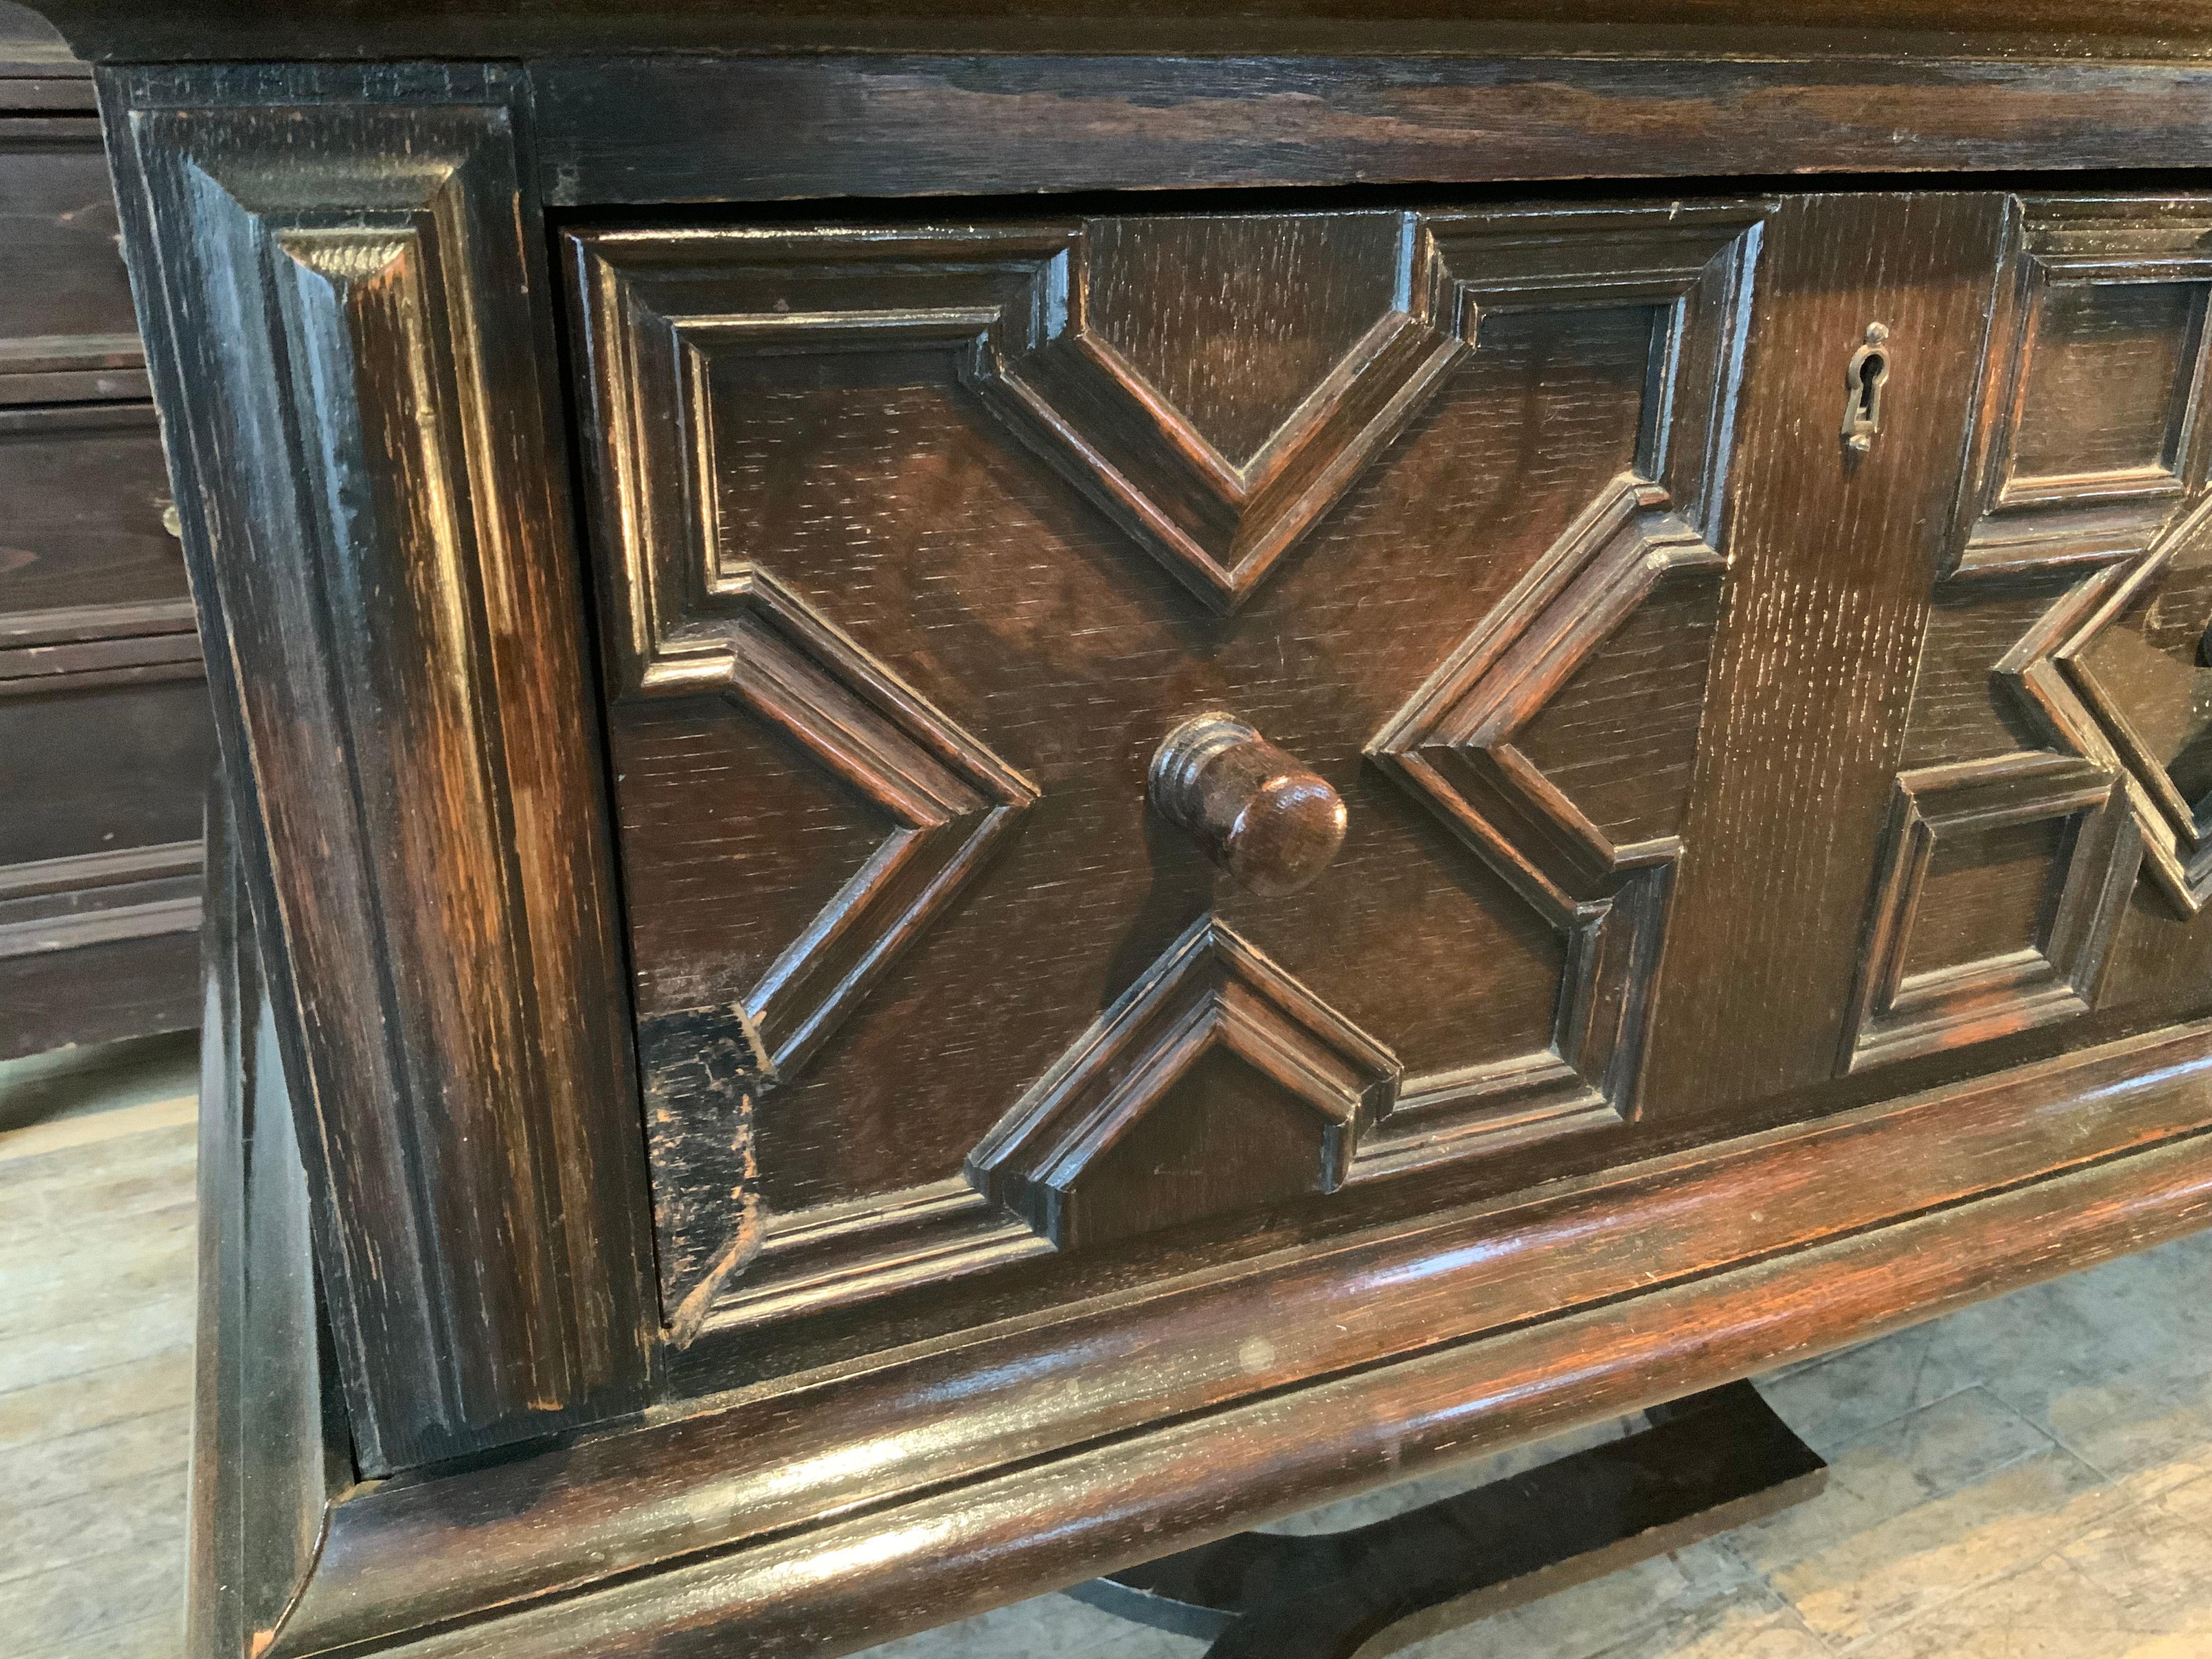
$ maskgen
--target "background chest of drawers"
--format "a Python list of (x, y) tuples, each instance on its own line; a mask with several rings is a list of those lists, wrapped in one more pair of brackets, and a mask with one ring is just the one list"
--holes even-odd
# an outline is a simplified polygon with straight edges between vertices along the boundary
[(155, 389), (167, 416), (227, 768), (214, 902), (198, 1639), (210, 1654), (836, 1652), (1164, 1552), (1506, 1439), (1686, 1393), (2212, 1220), (2209, 449), (2212, 40), (2179, 8), (2130, 26), (2057, 0), (1973, 16), (1907, 3), (1717, 22), (1711, 6), (1285, 9), (1146, 24), (1077, 3), (1056, 9), (386, 5), (249, 28), (221, 6), (54, 3), (100, 76)]
[(190, 1026), (199, 1019), (200, 819), (214, 738), (183, 562), (161, 519), (169, 501), (157, 425), (131, 312), (89, 71), (70, 57), (42, 20), (16, 6), (0, 6), (0, 1056)]

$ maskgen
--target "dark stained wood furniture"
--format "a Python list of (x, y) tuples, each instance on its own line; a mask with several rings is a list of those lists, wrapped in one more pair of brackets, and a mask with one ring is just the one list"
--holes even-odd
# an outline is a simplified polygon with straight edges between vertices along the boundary
[(215, 746), (183, 559), (162, 519), (169, 502), (157, 426), (121, 258), (90, 74), (33, 13), (0, 3), (0, 1056), (188, 1027), (199, 1022), (200, 820)]
[(193, 1628), (207, 1656), (831, 1654), (1171, 1553), (1504, 1442), (1684, 1395), (2212, 1221), (2212, 32), (2192, 5), (1924, 4), (1262, 3), (1164, 19), (1096, 3), (319, 4), (50, 0), (98, 81), (215, 690), (228, 823), (212, 914), (206, 1284)]

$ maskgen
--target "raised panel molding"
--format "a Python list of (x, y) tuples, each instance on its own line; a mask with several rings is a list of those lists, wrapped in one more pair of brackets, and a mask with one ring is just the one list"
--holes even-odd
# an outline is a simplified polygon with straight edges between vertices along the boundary
[(643, 675), (643, 694), (678, 697), (713, 690), (787, 735), (823, 768), (882, 811), (895, 827), (873, 855), (772, 963), (745, 1000), (748, 1044), (763, 1054), (767, 1081), (796, 1069), (887, 966), (950, 901), (1039, 794), (1036, 787), (765, 570), (748, 568), (709, 580), (704, 603), (684, 626), (679, 647), (664, 641)]
[[(611, 690), (619, 704), (711, 696), (774, 729), (895, 825), (878, 851), (734, 1001), (644, 1011), (640, 1029), (665, 1323), (679, 1344), (732, 1323), (826, 1309), (1019, 1258), (1338, 1188), (1342, 1182), (1632, 1115), (1724, 562), (1716, 546), (1763, 204), (1340, 215), (1281, 239), (1332, 234), (1375, 263), (1332, 280), (1324, 337), (1274, 351), (1229, 327), (1225, 338), (1255, 366), (1198, 414), (1179, 410), (1113, 339), (1144, 347), (1143, 329), (1090, 314), (1096, 269), (1236, 254), (1267, 240), (1260, 216), (877, 228), (776, 227), (579, 230), (568, 239), (586, 387)], [(786, 584), (716, 483), (718, 409), (733, 381), (800, 387), (925, 355), (949, 366), (1006, 434), (1035, 451), (1217, 610), (1233, 610), (1474, 349), (1486, 318), (1598, 308), (1644, 357), (1632, 471), (1613, 480), (1370, 746), (1559, 933), (1566, 963), (1546, 1046), (1504, 1061), (1407, 1079), (1376, 1040), (1346, 1028), (1334, 1064), (1271, 1073), (1340, 1021), (1217, 921), (1185, 937), (1028, 1091), (969, 1159), (968, 1177), (783, 1214), (763, 1206), (753, 1125), (764, 1091), (790, 1082), (907, 942), (931, 925), (1037, 797), (1036, 787)], [(1675, 725), (1665, 767), (1612, 747), (1595, 703), (1522, 746), (1552, 712), (1623, 672), (1603, 654), (1659, 610), (1685, 621), (1656, 638)], [(1577, 793), (1596, 757), (1604, 810)], [(1103, 304), (1132, 307), (1123, 272)]]
[[(2197, 777), (2187, 754), (2200, 741), (2195, 714), (2212, 689), (2200, 641), (2212, 618), (2212, 590), (2203, 576), (2212, 550), (2212, 424), (2202, 416), (2212, 364), (2205, 337), (2212, 321), (2212, 210), (2202, 198), (2057, 198), (2017, 202), (2012, 271), (2001, 286), (1951, 580), (1964, 582), (2079, 568), (2084, 574), (1995, 665), (1994, 675), (2057, 749), (2118, 775), (2142, 840), (2143, 867), (2181, 915), (2195, 915), (2212, 896), (2212, 781)], [(2043, 383), (2049, 408), (2030, 399), (2037, 352), (2050, 349), (2050, 295), (2069, 287), (2087, 295), (2170, 290), (2174, 303), (2147, 315), (2105, 317), (2101, 333), (2087, 330), (2077, 374), (2142, 381), (2141, 359), (2160, 370), (2137, 389), (2140, 432), (2059, 428), (2039, 441), (2054, 453), (2040, 474), (2024, 477), (2014, 456), (2027, 423), (2068, 418), (2063, 381)], [(2085, 449), (2106, 450), (2102, 464), (2068, 459)]]
[[(1964, 580), (2069, 565), (2092, 566), (2144, 553), (2176, 514), (2203, 491), (2212, 456), (2212, 427), (2201, 417), (2212, 360), (2204, 345), (2212, 319), (2212, 209), (2201, 198), (2029, 198), (2014, 204), (2013, 256), (1996, 288), (1982, 392), (1960, 500), (1960, 530), (1948, 574)], [(2069, 421), (2112, 420), (2113, 396), (2083, 395), (2079, 379), (2102, 372), (2131, 383), (2144, 407), (2133, 412), (2136, 432), (2069, 429)], [(2133, 331), (2114, 304), (2167, 289), (2179, 302), (2172, 317), (2139, 319)]]
[[(1091, 322), (1089, 228), (1079, 222), (1000, 230), (701, 230), (672, 251), (659, 233), (586, 232), (574, 240), (610, 425), (631, 426), (635, 389), (673, 393), (694, 425), (705, 419), (702, 383), (717, 349), (791, 352), (933, 344), (957, 351), (961, 375), (986, 406), (1211, 607), (1233, 611), (1408, 420), (1468, 349), (1464, 337), (1437, 320), (1454, 293), (1421, 218), (1406, 212), (1380, 216), (1393, 222), (1390, 301), (1245, 459), (1228, 458)], [(618, 458), (614, 484), (630, 501), (632, 532), (684, 534), (682, 502), (655, 516), (645, 498), (664, 481), (637, 476), (635, 453)], [(653, 647), (633, 633), (633, 650), (649, 656)]]
[(245, 838), (247, 884), (314, 1189), (319, 1265), (360, 1467), (376, 1474), (629, 1408), (647, 1378), (651, 1247), (639, 1137), (606, 1103), (635, 1097), (590, 726), (552, 387), (540, 234), (522, 186), (508, 70), (270, 70), (127, 71), (108, 78), (121, 205), (140, 249), (140, 321), (166, 408), (185, 546), (200, 596), (228, 787), (259, 830)]
[[(2147, 872), (2185, 917), (2212, 895), (2211, 778), (2189, 795), (2169, 763), (2185, 760), (2191, 714), (2212, 688), (2198, 643), (2212, 613), (2212, 591), (2197, 580), (2212, 528), (2212, 427), (2203, 420), (2212, 289), (2212, 210), (2201, 198), (2017, 198), (2008, 204), (2008, 259), (2001, 270), (1954, 527), (1938, 583), (1960, 604), (2015, 605), (2021, 582), (2074, 578), (1988, 670), (1993, 691), (2027, 719), (2021, 736), (2051, 749), (1973, 757), (1903, 772), (1867, 921), (1864, 956), (1837, 1068), (1852, 1072), (2080, 1015), (2098, 1006), (2105, 956), (2139, 874)], [(2019, 908), (2047, 895), (2039, 932), (1995, 953), (1907, 972), (1932, 868), (1981, 837), (2040, 823), (2053, 826), (2042, 872), (2012, 874), (2002, 898)], [(1912, 732), (1941, 742), (1943, 703), (1916, 692)], [(1955, 668), (1923, 660), (1922, 686)]]
[[(1562, 935), (1567, 948), (1551, 1047), (1499, 1063), (1405, 1079), (1391, 1133), (1374, 1148), (1377, 1170), (1488, 1142), (1616, 1121), (1634, 1115), (1680, 838), (1669, 833), (1617, 843), (1520, 742), (1584, 665), (1663, 588), (1690, 589), (1708, 617), (1717, 613), (1724, 561), (1717, 540), (1761, 210), (1733, 204), (1667, 220), (1656, 216), (1493, 216), (1437, 234), (1467, 314), (1557, 306), (1644, 304), (1654, 307), (1651, 386), (1635, 465), (1591, 502), (1519, 584), (1370, 739), (1366, 750)], [(1689, 784), (1686, 774), (1667, 786), (1662, 819), (1677, 820)], [(1710, 631), (1683, 638), (1699, 654), (1698, 683), (1710, 668)]]
[[(970, 1181), (1061, 1249), (1075, 1248), (1341, 1186), (1362, 1129), (1389, 1111), (1401, 1069), (1395, 1057), (1218, 920), (1208, 915), (1192, 927), (1065, 1053), (979, 1144), (967, 1163)], [(1176, 1086), (1213, 1056), (1229, 1056), (1292, 1109), (1245, 1123), (1228, 1123), (1215, 1096), (1202, 1107), (1174, 1099)], [(1172, 1158), (1127, 1156), (1158, 1119), (1182, 1104), (1185, 1121), (1168, 1126)]]
[[(2074, 757), (2033, 751), (1914, 770), (1900, 775), (1873, 920), (1840, 1066), (1847, 1072), (1996, 1036), (2086, 1012), (2094, 1006), (2109, 945), (2136, 878), (2142, 845), (2112, 771)], [(1938, 860), (1954, 854), (1971, 863), (1978, 838), (2047, 823), (2057, 827), (2058, 847), (2045, 891), (2027, 895), (2039, 915), (2028, 938), (2001, 951), (1908, 972), (1915, 946), (1924, 946), (1931, 873)]]

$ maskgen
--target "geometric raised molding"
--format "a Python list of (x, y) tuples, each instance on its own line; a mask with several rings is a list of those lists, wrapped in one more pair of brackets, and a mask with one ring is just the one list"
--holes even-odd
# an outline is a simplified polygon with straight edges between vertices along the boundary
[(1396, 1057), (1211, 915), (1193, 925), (1068, 1048), (980, 1142), (966, 1164), (971, 1182), (1062, 1249), (1080, 1247), (1308, 1194), (1329, 1194), (1343, 1183), (1360, 1131), (1390, 1110), (1401, 1070)]
[[(1091, 228), (1079, 221), (1000, 230), (738, 230), (696, 233), (672, 249), (655, 233), (592, 232), (577, 239), (580, 276), (602, 355), (598, 387), (611, 430), (627, 425), (637, 388), (665, 386), (692, 431), (705, 429), (703, 386), (720, 353), (778, 354), (932, 346), (957, 352), (960, 377), (1018, 438), (1044, 458), (1210, 606), (1233, 611), (1401, 428), (1468, 348), (1433, 319), (1445, 298), (1431, 239), (1414, 214), (1343, 215), (1368, 239), (1384, 228), (1389, 263), (1375, 315), (1318, 378), (1263, 417), (1264, 441), (1241, 460), (1228, 455), (1133, 364), (1091, 319)], [(662, 435), (639, 428), (616, 487), (641, 495), (664, 484), (632, 464)], [(714, 509), (705, 499), (669, 523), (691, 530)], [(1097, 234), (1114, 242), (1139, 233), (1109, 221)], [(630, 516), (624, 528), (651, 536), (651, 518)]]
[[(663, 1306), (675, 1337), (856, 1302), (1062, 1247), (1331, 1191), (1340, 1182), (1632, 1115), (1723, 576), (1717, 536), (1765, 203), (1649, 207), (1134, 216), (999, 225), (705, 227), (570, 234), (592, 501), (632, 912)], [(1032, 824), (1015, 881), (960, 921), (966, 963), (932, 957), (972, 1010), (991, 981), (973, 963), (986, 922), (1020, 936), (1037, 921), (1041, 842), (1089, 858), (1082, 772), (1065, 798), (1043, 769), (1099, 748), (1071, 708), (1019, 758), (1057, 798), (1031, 816), (1038, 789), (963, 726), (1000, 735), (1027, 664), (988, 653), (1047, 616), (1036, 597), (1139, 585), (1121, 629), (1160, 630), (1181, 672), (1242, 684), (1240, 626), (1158, 606), (1150, 565), (1118, 528), (1218, 611), (1234, 611), (1441, 387), (1510, 410), (1517, 354), (1589, 433), (1569, 439), (1591, 501), (1508, 503), (1512, 570), (1403, 679), (1431, 678), (1428, 737), (1376, 755), (1385, 766), (1510, 770), (1461, 837), (1507, 871), (1559, 940), (1514, 915), (1498, 926), (1538, 967), (1472, 1054), (1439, 1020), (1418, 1079), (1216, 921), (1169, 953), (1041, 1083), (1038, 1049), (999, 1073), (959, 1148), (1000, 1114), (958, 1176), (942, 1162), (872, 1170), (866, 1187), (823, 1181), (817, 1147), (846, 1114), (888, 1148), (902, 1090), (873, 1072), (928, 1042), (927, 986), (899, 981), (896, 1017), (816, 1048), (1020, 821)], [(766, 904), (724, 927), (668, 873), (697, 848), (732, 847), (713, 878), (722, 904), (740, 903), (755, 823)], [(712, 698), (777, 730), (775, 752), (714, 753)], [(1589, 385), (1562, 378), (1586, 310), (1597, 314)], [(948, 622), (917, 635), (911, 584), (927, 570)], [(1299, 605), (1342, 603), (1335, 568), (1298, 570)], [(793, 755), (847, 799), (794, 806)], [(1410, 591), (1424, 578), (1415, 545), (1376, 519)], [(1499, 903), (1487, 879), (1462, 869), (1432, 872), (1479, 903)], [(1495, 339), (1498, 368), (1462, 382), (1448, 373)], [(1322, 1030), (1337, 1058), (1274, 1075)], [(1188, 1017), (1187, 1052), (1142, 1022)], [(1153, 741), (1198, 705), (1146, 711)], [(942, 708), (898, 678), (922, 659)], [(1095, 1016), (1088, 994), (1045, 1054)], [(1533, 507), (1550, 520), (1531, 547), (1516, 520)], [(836, 829), (807, 844), (794, 828), (805, 812)]]
[(1563, 1110), (1630, 1114), (1680, 838), (1670, 833), (1618, 843), (1516, 741), (1564, 685), (1662, 584), (1694, 584), (1715, 591), (1726, 561), (1688, 524), (1666, 508), (1663, 489), (1625, 476), (1553, 548), (1532, 574), (1371, 740), (1367, 752), (1424, 802), (1565, 938), (1567, 954), (1551, 1063), (1516, 1061), (1431, 1084), (1429, 1096), (1540, 1091), (1557, 1097)]
[(2014, 201), (2012, 254), (1995, 296), (1979, 409), (1961, 494), (1954, 556), (1946, 574), (1965, 579), (2067, 566), (2092, 566), (2144, 553), (2174, 516), (2203, 493), (2212, 459), (2212, 425), (2201, 417), (2212, 360), (2205, 338), (2212, 320), (2212, 205), (2201, 198), (2047, 198)]
[(2182, 916), (2196, 915), (2212, 895), (2212, 781), (2204, 763), (2212, 685), (2200, 645), (2212, 608), (2206, 544), (2212, 520), (2212, 424), (2203, 415), (2212, 371), (2212, 203), (2181, 198), (2036, 198), (2016, 202), (2009, 276), (2000, 283), (1951, 569), (1953, 581), (2079, 568), (2084, 574), (1996, 664), (1995, 675), (2058, 748), (2118, 775), (2143, 840), (2144, 865)]
[(2202, 641), (2212, 619), (2212, 498), (2207, 498), (2140, 557), (2097, 571), (2061, 597), (1997, 665), (1997, 674), (2061, 747), (2118, 775), (2143, 841), (2144, 865), (2157, 885), (2184, 918), (2197, 914), (2212, 896), (2212, 774), (2208, 773), (2208, 743), (2212, 743), (2212, 669), (2203, 662)]
[(819, 768), (889, 821), (889, 833), (732, 1004), (650, 1012), (640, 1019), (640, 1049), (664, 1311), (674, 1340), (688, 1340), (729, 1284), (766, 1245), (750, 1121), (758, 1092), (789, 1078), (978, 872), (1038, 795), (1036, 787), (767, 571), (745, 567), (708, 574), (682, 625), (638, 662), (633, 696), (671, 699), (714, 692), (781, 732)]
[[(2109, 942), (2145, 865), (2186, 915), (2203, 899), (2199, 819), (2183, 788), (2212, 795), (2190, 757), (2202, 695), (2197, 653), (2211, 597), (2185, 576), (2206, 526), (2212, 425), (2203, 420), (2212, 289), (2212, 211), (2200, 198), (2013, 198), (1954, 526), (1938, 580), (1954, 609), (2004, 603), (2008, 580), (2076, 575), (1990, 670), (1992, 684), (2057, 750), (2003, 752), (1902, 772), (1838, 1070), (1854, 1071), (2070, 1018), (2095, 1006)], [(1924, 659), (1923, 679), (1950, 665)]]
[[(1536, 1054), (1406, 1080), (1394, 1131), (1523, 1135), (1607, 1122), (1634, 1115), (1687, 790), (1726, 560), (1715, 548), (1743, 345), (1743, 314), (1759, 242), (1759, 209), (1731, 204), (1675, 224), (1629, 221), (1586, 241), (1546, 224), (1492, 215), (1461, 238), (1439, 227), (1438, 246), (1461, 283), (1461, 305), (1480, 316), (1514, 308), (1644, 302), (1654, 307), (1652, 391), (1633, 465), (1591, 501), (1520, 582), (1371, 738), (1365, 750), (1514, 888), (1564, 939), (1565, 963), (1551, 1046)], [(1633, 817), (1616, 824), (1577, 799), (1590, 776), (1568, 781), (1537, 757), (1530, 737), (1585, 667), (1655, 600), (1678, 607), (1655, 647), (1690, 690), (1667, 707), (1648, 749), (1677, 750), (1678, 765), (1655, 768)], [(1586, 762), (1587, 739), (1568, 745), (1565, 759)]]
[(1901, 773), (1863, 963), (1838, 1065), (1847, 1072), (1996, 1037), (2086, 1012), (2094, 1006), (2110, 941), (2124, 910), (2139, 866), (2142, 842), (2111, 771), (2075, 757), (2030, 750)]
[(782, 950), (744, 997), (739, 1012), (762, 1063), (762, 1083), (791, 1074), (978, 869), (1039, 793), (1033, 785), (766, 571), (749, 568), (714, 579), (677, 638), (659, 640), (640, 677), (638, 696), (674, 697), (715, 690), (783, 732), (824, 769), (886, 816), (895, 826), (870, 858)]
[[(1011, 425), (1211, 606), (1233, 611), (1413, 416), (1468, 349), (1461, 334), (1441, 331), (1437, 319), (1448, 301), (1430, 234), (1413, 214), (1382, 215), (1391, 246), (1389, 299), (1372, 320), (1245, 459), (1224, 453), (1091, 322), (1090, 235), (1079, 236), (1069, 247), (1064, 315), (1033, 336), (1027, 356), (980, 366), (974, 383)], [(1273, 216), (1255, 222), (1272, 231), (1299, 222)]]

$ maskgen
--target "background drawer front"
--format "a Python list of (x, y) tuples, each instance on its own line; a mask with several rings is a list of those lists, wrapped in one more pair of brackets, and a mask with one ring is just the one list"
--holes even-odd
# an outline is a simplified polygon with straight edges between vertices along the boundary
[(154, 844), (197, 841), (215, 752), (206, 689), (195, 662), (183, 677), (161, 683), (82, 685), (79, 676), (0, 682), (0, 799), (38, 806), (0, 814), (0, 877), (10, 866)]
[(0, 495), (9, 508), (0, 530), (0, 618), (21, 619), (22, 613), (186, 600), (190, 594), (178, 543), (162, 526), (168, 488), (156, 416), (149, 404), (88, 404), (0, 409)]
[[(88, 115), (0, 117), (0, 404), (144, 398), (148, 392), (125, 271), (117, 244), (118, 222), (96, 121)], [(4, 106), (6, 86), (0, 82), (0, 106)]]

